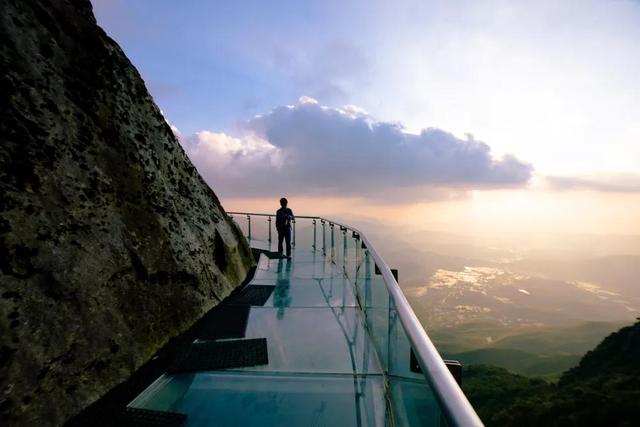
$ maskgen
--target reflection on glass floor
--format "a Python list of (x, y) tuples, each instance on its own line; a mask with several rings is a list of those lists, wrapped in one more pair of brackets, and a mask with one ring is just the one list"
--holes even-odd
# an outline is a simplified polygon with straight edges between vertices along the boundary
[(352, 426), (384, 425), (386, 411), (382, 376), (368, 376), (356, 377), (344, 375), (269, 374), (265, 375), (247, 374), (231, 374), (224, 372), (211, 372), (185, 375), (163, 376), (144, 394), (138, 397), (131, 405), (148, 409), (179, 412), (188, 414), (187, 425), (192, 426)]
[[(133, 407), (186, 413), (188, 426), (275, 425), (387, 425), (392, 415), (388, 413), (384, 378), (374, 345), (366, 329), (362, 312), (358, 306), (353, 286), (340, 268), (316, 251), (295, 249), (292, 260), (269, 260), (262, 254), (254, 279), (248, 286), (267, 285), (276, 286), (264, 305), (251, 307), (244, 338), (266, 338), (269, 363), (265, 365), (223, 370), (174, 375), (165, 374), (129, 404)], [(260, 243), (252, 242), (252, 246), (259, 247)]]
[(251, 307), (245, 338), (267, 338), (269, 364), (245, 368), (236, 368), (248, 371), (311, 372), (354, 374), (381, 374), (374, 349), (367, 335), (359, 315), (359, 310), (355, 308), (295, 308), (283, 307)]

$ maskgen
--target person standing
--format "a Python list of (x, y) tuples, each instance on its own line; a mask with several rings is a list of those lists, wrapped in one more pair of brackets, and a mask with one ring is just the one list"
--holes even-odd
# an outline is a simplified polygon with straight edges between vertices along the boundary
[(292, 223), (295, 219), (292, 210), (287, 207), (288, 203), (287, 199), (283, 197), (280, 201), (281, 208), (276, 211), (276, 226), (278, 234), (278, 251), (282, 256), (283, 250), (283, 240), (286, 241), (286, 255), (287, 259), (291, 259), (291, 231)]

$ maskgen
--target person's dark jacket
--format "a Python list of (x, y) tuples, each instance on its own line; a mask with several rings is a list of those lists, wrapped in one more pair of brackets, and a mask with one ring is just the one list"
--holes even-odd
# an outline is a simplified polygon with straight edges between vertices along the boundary
[(276, 227), (279, 228), (290, 227), (292, 222), (295, 218), (291, 209), (285, 207), (279, 208), (276, 213)]

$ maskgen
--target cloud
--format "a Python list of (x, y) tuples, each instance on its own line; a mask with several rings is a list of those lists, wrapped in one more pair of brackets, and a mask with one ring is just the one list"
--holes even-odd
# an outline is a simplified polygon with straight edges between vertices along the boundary
[(545, 179), (548, 185), (553, 189), (561, 191), (576, 190), (586, 190), (602, 192), (621, 193), (640, 193), (640, 175), (632, 174), (621, 174), (605, 174), (582, 176), (547, 176)]
[(489, 146), (468, 134), (464, 140), (438, 128), (426, 128), (417, 134), (409, 133), (398, 123), (377, 121), (362, 109), (352, 105), (341, 108), (322, 106), (314, 98), (301, 97), (298, 105), (278, 107), (266, 114), (257, 116), (241, 124), (238, 137), (216, 132), (203, 131), (186, 138), (180, 137), (186, 151), (201, 173), (214, 189), (224, 195), (245, 196), (284, 194), (295, 195), (360, 195), (366, 197), (378, 197), (388, 194), (410, 192), (414, 189), (430, 188), (434, 191), (448, 188), (454, 191), (479, 188), (500, 188), (525, 185), (531, 177), (532, 167), (510, 155), (495, 160)]
[(311, 97), (307, 96), (301, 96), (299, 99), (299, 103), (302, 104), (318, 104), (318, 101), (315, 99)]

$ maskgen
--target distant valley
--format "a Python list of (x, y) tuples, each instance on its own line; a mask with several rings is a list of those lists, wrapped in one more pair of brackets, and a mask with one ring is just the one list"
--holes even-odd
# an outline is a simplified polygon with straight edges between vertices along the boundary
[[(487, 323), (468, 323), (454, 327), (430, 330), (429, 334), (444, 358), (458, 360), (465, 366), (478, 364), (498, 366), (518, 374), (555, 379), (559, 374), (576, 365), (582, 356), (614, 331), (628, 324), (630, 322), (586, 322), (571, 326), (534, 326), (510, 327), (497, 323), (485, 322)], [(490, 343), (482, 338), (489, 336), (495, 337)]]
[[(585, 352), (592, 348), (608, 335), (640, 316), (640, 241), (637, 237), (607, 238), (600, 236), (582, 236), (545, 246), (526, 247), (522, 239), (471, 240), (464, 236), (441, 233), (404, 233), (396, 231), (393, 236), (386, 236), (385, 260), (400, 271), (400, 283), (412, 306), (443, 357), (459, 360), (466, 365), (482, 364), (499, 366), (516, 373), (553, 379), (567, 369), (575, 366)], [(611, 253), (617, 250), (630, 252), (621, 254)], [(373, 237), (382, 240), (383, 234)]]

